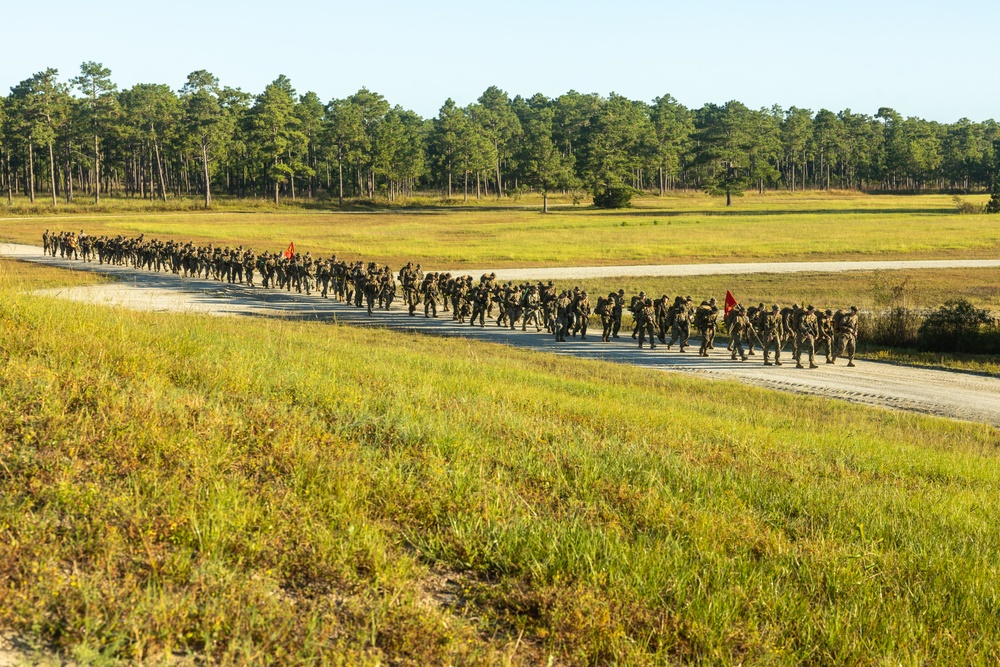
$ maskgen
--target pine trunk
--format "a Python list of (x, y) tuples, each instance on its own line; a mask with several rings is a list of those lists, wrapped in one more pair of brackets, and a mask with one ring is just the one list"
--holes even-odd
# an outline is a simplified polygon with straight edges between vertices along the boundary
[(56, 176), (53, 145), (50, 141), (49, 146), (50, 167), (51, 187), (52, 204), (55, 209), (57, 206)]
[(95, 204), (99, 204), (100, 196), (100, 169), (99, 154), (98, 137), (95, 132), (94, 139), (94, 152), (95, 160), (94, 164), (95, 168), (95, 177), (93, 186), (95, 199)]
[(34, 167), (33, 162), (33, 145), (29, 140), (28, 149), (29, 162), (28, 185), (29, 198), (32, 205), (35, 201)]

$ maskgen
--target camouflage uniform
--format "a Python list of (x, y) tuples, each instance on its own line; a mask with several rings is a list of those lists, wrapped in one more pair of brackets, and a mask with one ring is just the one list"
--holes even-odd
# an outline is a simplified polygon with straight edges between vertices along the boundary
[(818, 322), (814, 311), (814, 307), (810, 305), (805, 310), (800, 312), (795, 333), (795, 359), (797, 368), (803, 368), (801, 360), (801, 356), (804, 349), (808, 351), (809, 359), (809, 368), (814, 369), (818, 367), (815, 363), (815, 340), (818, 333)]
[(760, 331), (763, 343), (764, 365), (770, 366), (769, 355), (772, 346), (775, 352), (775, 358), (774, 365), (781, 366), (780, 357), (782, 342), (784, 335), (784, 328), (780, 311), (777, 305), (773, 305), (770, 312), (765, 312), (762, 320), (763, 324)]
[(817, 311), (818, 333), (816, 343), (816, 351), (825, 350), (826, 360), (827, 364), (833, 364), (834, 342), (834, 333), (833, 312), (827, 309), (825, 312)]
[(656, 348), (655, 337), (655, 313), (652, 301), (646, 298), (636, 302), (633, 308), (633, 314), (635, 319), (638, 336), (638, 345), (641, 350), (648, 334), (649, 340), (649, 346), (651, 350)]
[(701, 344), (699, 350), (699, 356), (709, 356), (708, 350), (713, 348), (712, 347), (717, 327), (718, 313), (717, 307), (712, 298), (711, 302), (707, 301), (703, 301), (696, 311), (695, 318), (695, 323), (701, 337)]
[(688, 345), (690, 332), (691, 310), (691, 298), (687, 297), (683, 300), (679, 295), (675, 300), (674, 304), (671, 308), (671, 313), (669, 316), (672, 328), (671, 337), (667, 344), (668, 351), (676, 342), (679, 342), (679, 351), (683, 353)]
[(846, 353), (848, 357), (848, 362), (847, 366), (851, 367), (855, 365), (853, 361), (856, 351), (858, 324), (858, 309), (853, 305), (847, 313), (838, 312), (834, 317), (834, 322), (836, 341), (836, 353), (833, 358), (835, 360)]

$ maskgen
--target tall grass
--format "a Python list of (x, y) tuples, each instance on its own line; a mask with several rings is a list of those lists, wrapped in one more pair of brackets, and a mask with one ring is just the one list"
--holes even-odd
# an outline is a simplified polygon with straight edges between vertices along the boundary
[(823, 664), (996, 662), (1000, 657), (999, 527), (989, 510), (998, 494), (1000, 434), (992, 428), (761, 390), (473, 343), (318, 324), (134, 313), (27, 296), (0, 286), (0, 626), (37, 637), (78, 657), (158, 662), (175, 652), (222, 663), (293, 662), (434, 664), (475, 663), (661, 664), (667, 662)]

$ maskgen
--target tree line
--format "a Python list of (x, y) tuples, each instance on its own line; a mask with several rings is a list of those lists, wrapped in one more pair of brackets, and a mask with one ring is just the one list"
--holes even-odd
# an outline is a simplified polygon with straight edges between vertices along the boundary
[(589, 191), (598, 206), (622, 206), (635, 192), (662, 193), (676, 189), (701, 189), (730, 199), (748, 189), (963, 190), (992, 189), (1000, 160), (1000, 125), (994, 121), (942, 123), (904, 116), (888, 107), (874, 114), (778, 107), (752, 109), (737, 101), (688, 109), (668, 94), (648, 102), (571, 91), (554, 98), (540, 94), (513, 98), (495, 86), (487, 89), (475, 103), (462, 107), (448, 98), (434, 119), (426, 119), (364, 88), (349, 97), (324, 102), (313, 92), (298, 94), (287, 77), (281, 75), (256, 96), (225, 85), (207, 71), (192, 72), (180, 91), (163, 84), (138, 84), (120, 91), (101, 63), (84, 62), (78, 75), (65, 82), (52, 67), (18, 83), (0, 103), (0, 182), (10, 202), (15, 195), (71, 202), (81, 193), (99, 203), (102, 196), (160, 199), (198, 195), (211, 207), (213, 194), (266, 198), (395, 199), (433, 188), (449, 198), (503, 197), (530, 190), (546, 196), (553, 191)]

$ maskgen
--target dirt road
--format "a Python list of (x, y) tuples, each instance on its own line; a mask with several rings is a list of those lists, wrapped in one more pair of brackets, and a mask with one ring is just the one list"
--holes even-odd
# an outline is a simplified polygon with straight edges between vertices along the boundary
[[(119, 282), (75, 288), (43, 290), (39, 292), (85, 303), (102, 303), (142, 310), (199, 312), (217, 315), (252, 315), (325, 320), (354, 325), (394, 327), (435, 335), (459, 336), (577, 357), (625, 363), (652, 370), (674, 370), (722, 380), (733, 380), (786, 391), (827, 396), (870, 405), (921, 412), (1000, 426), (1000, 379), (958, 372), (917, 368), (858, 360), (856, 368), (848, 369), (842, 360), (835, 365), (801, 370), (790, 364), (780, 367), (764, 367), (759, 355), (746, 362), (731, 362), (725, 350), (716, 350), (711, 358), (698, 358), (695, 348), (686, 353), (640, 350), (630, 337), (603, 345), (597, 337), (558, 344), (546, 333), (513, 332), (488, 321), (486, 327), (453, 324), (448, 313), (437, 319), (410, 317), (400, 307), (368, 316), (364, 310), (317, 297), (220, 283), (212, 280), (183, 279), (173, 275), (45, 258), (38, 247), (0, 245), (0, 255), (69, 268), (97, 271), (117, 277)], [(733, 273), (733, 265), (725, 265), (724, 273)]]

